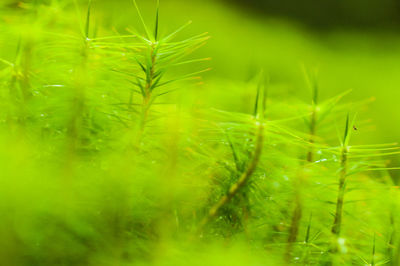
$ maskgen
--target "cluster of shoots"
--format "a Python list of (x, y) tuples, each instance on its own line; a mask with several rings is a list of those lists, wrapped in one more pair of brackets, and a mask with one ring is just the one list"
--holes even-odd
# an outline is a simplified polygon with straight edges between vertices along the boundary
[[(14, 163), (19, 166), (1, 176), (18, 191), (9, 198), (0, 196), (0, 212), (6, 201), (19, 206), (14, 196), (22, 197), (32, 178), (39, 184), (32, 196), (35, 200), (28, 212), (32, 216), (24, 223), (15, 218), (17, 211), (6, 214), (0, 223), (10, 230), (3, 239), (11, 243), (0, 259), (4, 265), (149, 265), (175, 257), (166, 247), (195, 256), (192, 252), (207, 243), (230, 245), (234, 242), (247, 247), (249, 253), (264, 259), (263, 254), (272, 255), (274, 265), (286, 264), (319, 265), (364, 263), (374, 265), (400, 262), (397, 204), (398, 192), (388, 172), (398, 167), (389, 167), (388, 157), (399, 154), (398, 144), (352, 145), (351, 136), (364, 134), (363, 124), (350, 115), (363, 108), (363, 103), (340, 104), (347, 92), (322, 102), (316, 74), (306, 75), (311, 91), (310, 103), (297, 103), (292, 116), (282, 119), (281, 110), (293, 110), (294, 105), (267, 98), (267, 91), (274, 91), (273, 76), (271, 82), (261, 74), (254, 79), (248, 109), (254, 112), (208, 109), (194, 103), (189, 107), (176, 100), (176, 94), (183, 98), (195, 95), (200, 75), (209, 70), (210, 58), (191, 57), (209, 38), (207, 32), (183, 39), (179, 37), (191, 22), (164, 36), (160, 28), (160, 4), (157, 0), (154, 22), (150, 27), (135, 0), (129, 3), (136, 11), (128, 16), (139, 18), (141, 31), (125, 25), (108, 28), (93, 16), (97, 1), (88, 1), (83, 7), (76, 1), (44, 1), (36, 0), (8, 6), (11, 17), (0, 21), (1, 31), (15, 41), (11, 55), (0, 50), (1, 143), (11, 142), (12, 128), (18, 128), (26, 148), (21, 148)], [(20, 12), (29, 13), (38, 35), (34, 39), (10, 26)], [(59, 12), (77, 18), (70, 21), (58, 21)], [(0, 158), (8, 158), (9, 149), (1, 148)], [(339, 134), (338, 140), (331, 137), (336, 130)], [(188, 265), (184, 260), (172, 264)], [(195, 86), (195, 90), (178, 90)]]

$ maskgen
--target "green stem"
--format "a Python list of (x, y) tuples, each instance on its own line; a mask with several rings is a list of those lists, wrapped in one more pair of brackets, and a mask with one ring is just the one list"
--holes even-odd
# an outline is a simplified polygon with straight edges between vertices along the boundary
[[(293, 247), (293, 243), (296, 242), (300, 225), (300, 223), (302, 216), (302, 208), (301, 191), (301, 187), (303, 179), (302, 177), (303, 173), (301, 173), (297, 179), (294, 185), (295, 195), (295, 207), (293, 213), (289, 231), (288, 242), (286, 253), (285, 257), (288, 262), (292, 252)], [(314, 100), (312, 104), (312, 110), (310, 118), (309, 138), (309, 142), (311, 145), (309, 150), (307, 154), (307, 162), (310, 163), (313, 161), (314, 154), (314, 150), (312, 146), (313, 145), (316, 132), (317, 111), (317, 107), (315, 103), (315, 95)]]
[(232, 185), (229, 190), (227, 194), (222, 197), (209, 211), (205, 218), (201, 222), (199, 228), (199, 232), (201, 232), (206, 224), (208, 224), (218, 213), (222, 207), (229, 203), (232, 199), (246, 184), (252, 175), (256, 168), (258, 164), (262, 151), (263, 144), (264, 138), (264, 127), (261, 121), (258, 127), (256, 142), (256, 147), (252, 159), (249, 163), (245, 171), (241, 175), (237, 182)]
[(144, 89), (144, 93), (142, 101), (142, 110), (140, 124), (139, 131), (136, 139), (138, 144), (141, 140), (145, 126), (147, 120), (149, 115), (149, 111), (152, 101), (152, 87), (154, 82), (154, 78), (156, 61), (156, 48), (154, 44), (152, 44), (151, 47), (150, 54), (151, 60), (151, 64), (149, 72), (149, 76), (146, 80), (146, 83)]
[(312, 146), (314, 144), (314, 140), (316, 131), (316, 121), (317, 117), (316, 112), (316, 106), (317, 105), (313, 104), (313, 109), (312, 109), (310, 125), (309, 133), (310, 137), (309, 138), (309, 142), (311, 145), (309, 151), (307, 155), (307, 162), (312, 162), (313, 160), (314, 154), (314, 150)]
[(300, 225), (300, 221), (302, 216), (302, 203), (301, 199), (299, 186), (301, 182), (302, 181), (298, 180), (295, 185), (295, 207), (292, 216), (291, 224), (290, 226), (288, 239), (288, 243), (285, 256), (287, 261), (289, 261), (292, 251), (293, 247), (293, 243), (296, 242)]
[(77, 149), (80, 135), (79, 129), (81, 128), (80, 123), (82, 122), (85, 110), (85, 96), (86, 84), (88, 76), (87, 69), (88, 58), (89, 56), (88, 52), (89, 40), (85, 38), (81, 53), (81, 61), (79, 65), (76, 69), (75, 85), (74, 96), (72, 104), (72, 114), (68, 126), (68, 134), (70, 141), (69, 148), (71, 153)]
[(344, 197), (346, 184), (347, 166), (348, 147), (343, 145), (341, 153), (341, 168), (339, 182), (339, 189), (337, 199), (335, 216), (333, 225), (331, 230), (333, 234), (337, 235), (335, 236), (340, 236), (342, 220), (343, 207), (344, 203)]

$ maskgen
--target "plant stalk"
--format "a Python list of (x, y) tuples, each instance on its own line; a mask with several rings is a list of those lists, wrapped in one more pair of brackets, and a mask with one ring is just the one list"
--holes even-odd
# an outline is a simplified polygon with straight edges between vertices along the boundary
[(142, 138), (146, 123), (148, 119), (149, 114), (149, 110), (152, 103), (152, 87), (154, 83), (154, 79), (156, 60), (156, 55), (157, 57), (155, 44), (153, 43), (151, 46), (150, 54), (151, 60), (151, 65), (149, 71), (148, 77), (146, 78), (146, 82), (143, 89), (142, 108), (139, 127), (136, 137), (136, 143), (135, 147), (138, 148)]
[[(287, 261), (289, 262), (293, 247), (293, 243), (296, 242), (299, 230), (301, 218), (302, 218), (302, 208), (301, 189), (303, 178), (303, 173), (299, 173), (299, 175), (294, 185), (295, 198), (294, 199), (295, 203), (295, 207), (293, 212), (290, 226), (288, 239), (288, 243), (285, 256)], [(309, 150), (307, 154), (307, 162), (312, 163), (314, 155), (314, 150), (312, 146), (314, 144), (314, 140), (316, 132), (317, 117), (316, 94), (316, 90), (314, 90), (314, 99), (312, 103), (312, 111), (310, 116), (309, 139), (310, 146)]]
[(342, 148), (341, 153), (341, 167), (339, 183), (339, 189), (337, 199), (335, 216), (333, 225), (331, 230), (334, 235), (339, 236), (340, 236), (342, 220), (343, 207), (344, 203), (344, 197), (346, 185), (347, 168), (348, 154), (348, 148), (345, 144)]
[(201, 222), (199, 228), (199, 232), (203, 231), (204, 226), (208, 224), (218, 213), (222, 207), (229, 203), (232, 199), (246, 184), (251, 177), (257, 166), (262, 152), (264, 137), (264, 126), (262, 122), (260, 122), (258, 127), (257, 134), (256, 142), (255, 146), (256, 146), (252, 159), (249, 163), (245, 171), (241, 175), (237, 182), (232, 185), (229, 190), (227, 194), (222, 197), (209, 211), (207, 215)]

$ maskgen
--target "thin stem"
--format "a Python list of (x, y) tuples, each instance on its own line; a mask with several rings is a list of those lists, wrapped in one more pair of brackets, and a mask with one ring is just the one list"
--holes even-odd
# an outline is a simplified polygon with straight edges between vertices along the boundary
[(141, 136), (145, 126), (148, 117), (149, 111), (151, 105), (152, 93), (152, 87), (154, 82), (154, 78), (156, 61), (156, 48), (154, 44), (152, 44), (150, 49), (151, 65), (149, 70), (149, 74), (146, 80), (146, 83), (144, 89), (144, 93), (142, 101), (142, 115), (141, 119), (139, 136)]
[(29, 75), (33, 50), (32, 44), (31, 41), (27, 41), (29, 42), (24, 46), (23, 51), (23, 55), (21, 65), (22, 71), (22, 75), (20, 80), (20, 84), (22, 92), (23, 100), (25, 103), (31, 98), (30, 85)]
[(86, 84), (88, 77), (88, 71), (87, 65), (89, 57), (89, 52), (88, 54), (89, 46), (89, 40), (85, 37), (81, 50), (81, 61), (75, 70), (76, 74), (75, 81), (76, 82), (75, 87), (72, 105), (72, 115), (68, 125), (68, 134), (70, 143), (69, 144), (70, 153), (73, 153), (77, 148), (79, 143), (78, 142), (80, 134), (81, 123), (84, 115), (85, 109), (85, 97)]
[(375, 266), (376, 265), (375, 260), (376, 244), (376, 235), (374, 234), (373, 242), (372, 253), (371, 257), (371, 261), (370, 265), (373, 266)]
[(289, 231), (288, 242), (287, 248), (286, 249), (286, 253), (285, 257), (288, 262), (289, 262), (293, 247), (293, 243), (296, 242), (300, 225), (300, 221), (302, 216), (302, 203), (299, 186), (301, 185), (302, 179), (301, 177), (298, 177), (294, 185), (295, 189), (295, 207), (293, 211), (291, 223)]
[(343, 207), (344, 203), (344, 197), (346, 185), (347, 166), (348, 158), (348, 148), (347, 146), (343, 146), (341, 152), (341, 168), (339, 182), (339, 189), (337, 199), (335, 216), (333, 225), (331, 230), (333, 234), (337, 235), (335, 236), (340, 236), (342, 220)]
[(314, 140), (316, 132), (317, 111), (317, 107), (316, 104), (313, 103), (311, 116), (310, 119), (309, 138), (309, 142), (311, 145), (307, 155), (307, 162), (312, 162), (313, 160), (314, 154), (314, 150), (312, 146), (314, 144)]
[[(301, 187), (303, 179), (303, 173), (300, 173), (294, 185), (295, 199), (294, 198), (295, 203), (295, 207), (293, 213), (289, 231), (288, 242), (286, 253), (285, 257), (288, 262), (292, 252), (293, 247), (293, 243), (296, 242), (298, 234), (300, 223), (302, 216), (302, 210)], [(307, 162), (309, 163), (313, 162), (314, 152), (312, 145), (314, 144), (314, 140), (316, 132), (317, 118), (317, 86), (314, 86), (314, 93), (312, 103), (312, 111), (310, 116), (309, 139), (310, 146), (309, 150), (307, 154)]]
[(24, 126), (25, 124), (28, 110), (27, 106), (32, 96), (30, 78), (31, 64), (33, 53), (33, 41), (28, 39), (25, 43), (18, 47), (18, 52), (16, 61), (14, 65), (13, 64), (14, 72), (11, 78), (9, 90), (10, 90), (10, 95), (13, 99), (17, 105), (18, 117), (18, 121), (19, 125)]
[(227, 194), (222, 197), (209, 211), (207, 215), (201, 222), (199, 228), (199, 232), (203, 231), (204, 226), (208, 224), (218, 213), (222, 207), (229, 203), (236, 194), (246, 185), (248, 181), (251, 177), (257, 166), (262, 152), (263, 143), (264, 139), (264, 127), (262, 122), (260, 122), (258, 128), (256, 142), (256, 147), (252, 159), (249, 163), (245, 171), (241, 175), (237, 182), (232, 185), (229, 190)]

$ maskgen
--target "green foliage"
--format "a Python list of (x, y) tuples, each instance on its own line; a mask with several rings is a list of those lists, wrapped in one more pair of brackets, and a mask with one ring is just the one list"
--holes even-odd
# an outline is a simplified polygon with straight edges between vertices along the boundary
[[(110, 26), (96, 0), (86, 2), (54, 0), (50, 1), (27, 1), (4, 5), (0, 25), (2, 48), (0, 62), (0, 214), (0, 265), (207, 265), (368, 264), (375, 265), (397, 263), (400, 257), (398, 238), (398, 189), (393, 183), (387, 171), (399, 169), (388, 165), (387, 157), (400, 153), (396, 144), (351, 144), (359, 135), (357, 119), (348, 113), (363, 112), (366, 102), (340, 103), (348, 91), (324, 101), (316, 73), (305, 75), (312, 93), (309, 101), (301, 103), (295, 96), (283, 101), (272, 79), (261, 73), (246, 84), (220, 84), (223, 95), (212, 100), (224, 102), (224, 97), (241, 98), (239, 91), (248, 93), (240, 112), (230, 109), (210, 108), (201, 103), (210, 99), (201, 94), (202, 86), (200, 75), (210, 70), (210, 59), (194, 55), (210, 39), (207, 33), (183, 37), (189, 22), (165, 35), (162, 8), (157, 0), (153, 33), (138, 2), (132, 0), (129, 17), (138, 16), (144, 34), (130, 25), (120, 28)], [(346, 116), (343, 132), (340, 121)]]

